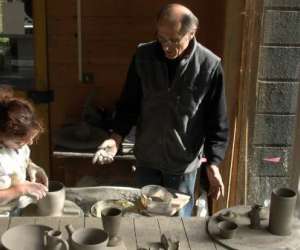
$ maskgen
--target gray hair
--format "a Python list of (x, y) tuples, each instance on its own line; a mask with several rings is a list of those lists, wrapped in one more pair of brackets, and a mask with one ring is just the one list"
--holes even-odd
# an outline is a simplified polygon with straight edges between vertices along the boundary
[[(197, 29), (199, 25), (199, 21), (197, 17), (188, 9), (186, 10), (189, 10), (185, 13), (183, 13), (179, 21), (181, 22), (181, 28), (180, 32), (181, 34), (185, 34), (188, 32), (197, 30)], [(175, 23), (179, 20), (173, 15), (173, 10), (172, 10), (175, 4), (167, 4), (161, 8), (158, 14), (156, 19), (157, 21), (158, 22), (164, 19), (171, 23)]]

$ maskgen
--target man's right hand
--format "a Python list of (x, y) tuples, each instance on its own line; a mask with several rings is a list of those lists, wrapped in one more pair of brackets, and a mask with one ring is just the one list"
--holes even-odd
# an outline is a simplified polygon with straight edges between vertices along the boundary
[(110, 163), (114, 160), (115, 155), (116, 155), (118, 150), (118, 146), (116, 140), (111, 138), (104, 141), (98, 148), (98, 149), (95, 154), (92, 163), (93, 161), (93, 164), (97, 163), (101, 164), (105, 164)]

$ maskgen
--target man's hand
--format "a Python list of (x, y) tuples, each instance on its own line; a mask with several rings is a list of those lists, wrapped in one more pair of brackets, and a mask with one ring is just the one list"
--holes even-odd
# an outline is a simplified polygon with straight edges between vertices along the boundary
[(48, 187), (48, 178), (46, 173), (43, 168), (42, 168), (38, 166), (32, 162), (30, 162), (28, 166), (27, 173), (28, 171), (29, 178), (31, 182), (40, 183), (47, 187)]
[(209, 165), (207, 168), (207, 173), (209, 184), (209, 191), (208, 195), (212, 197), (214, 199), (219, 199), (220, 195), (224, 196), (224, 186), (221, 175), (219, 169), (216, 165)]
[(104, 164), (111, 163), (114, 159), (114, 158), (117, 153), (118, 149), (116, 141), (113, 139), (106, 139), (98, 148), (98, 149), (95, 154), (92, 163), (93, 161), (93, 164), (97, 163)]
[(114, 158), (117, 153), (122, 141), (122, 137), (118, 134), (116, 133), (112, 133), (111, 136), (111, 138), (104, 141), (98, 148), (98, 149), (95, 154), (93, 160), (92, 159), (93, 164), (97, 163), (101, 164), (105, 164), (113, 162)]

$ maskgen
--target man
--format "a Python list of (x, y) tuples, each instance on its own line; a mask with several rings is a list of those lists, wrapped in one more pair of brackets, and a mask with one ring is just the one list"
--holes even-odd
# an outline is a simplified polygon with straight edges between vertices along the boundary
[(224, 185), (217, 165), (223, 160), (227, 144), (228, 129), (222, 68), (219, 58), (196, 41), (195, 34), (198, 27), (198, 19), (190, 10), (180, 4), (169, 4), (162, 8), (157, 17), (157, 40), (152, 42), (139, 45), (129, 68), (126, 83), (117, 107), (114, 128), (111, 138), (103, 142), (94, 156), (93, 162), (106, 163), (111, 162), (116, 154), (125, 135), (127, 135), (132, 126), (136, 125), (136, 136), (135, 147), (137, 183), (141, 186), (152, 184), (156, 184), (175, 189), (192, 197), (190, 203), (180, 212), (180, 216), (190, 216), (193, 208), (195, 179), (203, 153), (207, 160), (207, 173), (209, 184), (209, 194), (216, 200), (224, 191)]

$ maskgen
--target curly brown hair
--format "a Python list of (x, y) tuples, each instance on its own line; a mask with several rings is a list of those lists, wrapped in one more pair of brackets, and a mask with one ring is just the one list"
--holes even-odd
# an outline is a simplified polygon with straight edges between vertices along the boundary
[(22, 98), (14, 96), (14, 93), (12, 88), (6, 85), (0, 85), (0, 137), (11, 138), (24, 138), (31, 135), (35, 134), (37, 135), (44, 131), (42, 123), (36, 116), (34, 108), (32, 104), (28, 101)]

